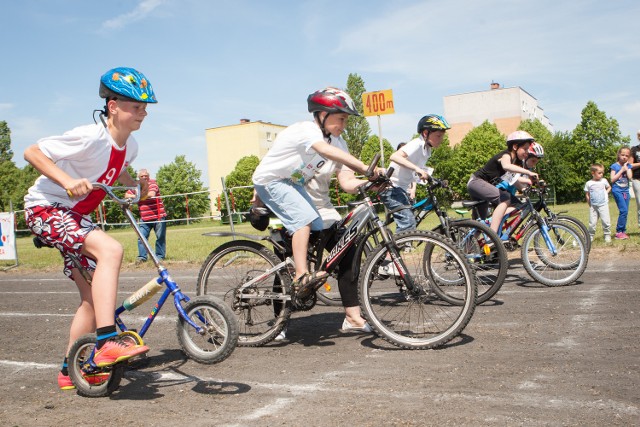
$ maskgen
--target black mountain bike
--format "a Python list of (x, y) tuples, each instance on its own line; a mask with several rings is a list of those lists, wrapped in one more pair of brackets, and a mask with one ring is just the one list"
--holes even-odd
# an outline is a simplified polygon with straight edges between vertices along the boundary
[[(358, 190), (362, 200), (340, 221), (324, 233), (314, 244), (320, 270), (332, 273), (348, 250), (355, 246), (356, 254), (352, 268), (359, 269), (365, 245), (374, 235), (381, 243), (368, 254), (359, 274), (358, 293), (363, 315), (377, 334), (390, 343), (406, 349), (423, 349), (441, 346), (460, 334), (473, 316), (477, 292), (474, 273), (465, 256), (449, 238), (430, 231), (412, 231), (393, 235), (377, 215), (372, 201), (366, 192), (374, 187), (388, 184), (388, 177), (382, 176), (378, 181), (363, 184)], [(216, 295), (225, 300), (232, 308), (237, 317), (240, 330), (239, 346), (260, 346), (273, 340), (284, 327), (293, 310), (310, 310), (317, 302), (317, 291), (324, 283), (316, 283), (312, 289), (291, 287), (295, 272), (293, 260), (287, 256), (283, 261), (270, 249), (259, 241), (265, 241), (284, 250), (282, 243), (268, 236), (234, 235), (244, 239), (227, 242), (215, 249), (205, 261), (198, 276), (197, 295)], [(449, 290), (451, 296), (465, 303), (458, 305), (449, 303), (432, 290), (434, 285), (441, 277), (458, 284)], [(394, 271), (390, 274), (380, 274), (380, 268), (387, 260), (391, 261)], [(323, 257), (327, 243), (338, 232), (340, 236), (334, 247)], [(369, 177), (377, 162), (375, 158), (368, 172)], [(206, 233), (210, 235), (231, 235), (231, 233)]]
[[(445, 189), (450, 191), (446, 180), (441, 180), (430, 177), (424, 184), (427, 191), (427, 197), (415, 203), (411, 208), (415, 215), (417, 226), (433, 211), (438, 216), (439, 224), (433, 230), (452, 239), (464, 254), (475, 272), (478, 290), (477, 305), (485, 302), (493, 297), (499, 290), (503, 284), (507, 274), (508, 268), (507, 252), (503, 246), (497, 234), (485, 223), (469, 219), (451, 219), (446, 210), (439, 202), (435, 190), (440, 189)], [(456, 284), (441, 281), (441, 286), (433, 288), (435, 292), (441, 292), (442, 297), (452, 303), (460, 303), (460, 301), (449, 299), (447, 292), (441, 291), (447, 287)], [(389, 212), (388, 216), (392, 217), (392, 213), (404, 207), (400, 207)], [(393, 218), (388, 218), (386, 222), (391, 222)]]

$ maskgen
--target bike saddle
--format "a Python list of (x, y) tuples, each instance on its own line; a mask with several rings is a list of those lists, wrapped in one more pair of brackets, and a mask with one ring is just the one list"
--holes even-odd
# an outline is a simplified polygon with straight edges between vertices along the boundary
[(487, 203), (486, 201), (462, 201), (462, 206), (466, 208), (472, 208), (479, 205)]
[(271, 212), (268, 208), (264, 207), (251, 207), (248, 213), (244, 215), (254, 228), (260, 231), (266, 230), (269, 225), (269, 217)]

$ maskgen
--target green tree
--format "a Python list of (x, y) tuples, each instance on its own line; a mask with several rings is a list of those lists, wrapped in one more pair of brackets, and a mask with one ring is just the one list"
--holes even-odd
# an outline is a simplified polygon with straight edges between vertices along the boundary
[[(361, 150), (360, 158), (365, 164), (369, 164), (373, 160), (374, 156), (380, 152), (379, 136), (375, 135), (371, 135), (366, 141)], [(385, 160), (385, 164), (380, 164), (377, 166), (384, 167), (388, 167), (389, 163), (389, 158), (394, 151), (394, 149), (388, 140), (383, 138), (384, 156)]]
[(11, 161), (13, 157), (13, 153), (11, 149), (11, 132), (9, 127), (6, 121), (0, 121), (0, 163), (6, 161)]
[(348, 77), (346, 91), (352, 98), (356, 106), (357, 110), (362, 116), (350, 116), (342, 136), (347, 143), (349, 151), (354, 157), (360, 158), (362, 148), (370, 134), (370, 127), (368, 122), (363, 115), (362, 94), (366, 91), (363, 79), (357, 74), (351, 73)]
[(615, 161), (617, 149), (622, 145), (629, 143), (630, 139), (621, 135), (618, 123), (614, 118), (607, 117), (605, 112), (599, 110), (595, 102), (589, 101), (581, 113), (581, 121), (570, 134), (556, 134), (551, 142), (544, 150), (549, 152), (546, 164), (546, 171), (549, 183), (555, 187), (557, 200), (561, 202), (570, 202), (584, 200), (583, 185), (589, 178), (589, 168), (593, 163), (602, 163), (607, 171), (609, 165)]
[(448, 179), (450, 188), (454, 191), (454, 198), (467, 198), (468, 194), (466, 185), (471, 174), (481, 167), (492, 157), (506, 148), (506, 138), (498, 130), (495, 124), (486, 121), (470, 131), (459, 144), (454, 147), (452, 152), (447, 154), (438, 164), (438, 176)]
[[(184, 154), (175, 157), (174, 162), (160, 167), (157, 174), (156, 179), (161, 192), (164, 196), (183, 194), (204, 191), (203, 183), (200, 179), (201, 171), (197, 169), (193, 163), (186, 161)], [(209, 211), (209, 205), (208, 196), (205, 192), (198, 194), (190, 194), (182, 196), (166, 197), (163, 199), (168, 220), (187, 218), (187, 209), (191, 218), (202, 216)]]
[[(252, 186), (252, 176), (260, 161), (256, 155), (242, 157), (237, 163), (233, 171), (225, 178), (225, 182), (227, 189), (231, 189), (232, 201), (235, 206), (236, 212), (247, 212), (250, 207), (250, 201), (253, 195), (253, 188), (233, 188), (237, 187)], [(223, 200), (223, 210), (227, 210)]]
[(0, 162), (0, 212), (8, 212), (12, 206), (14, 210), (22, 208), (18, 205), (22, 204), (22, 197), (16, 193), (16, 189), (20, 187), (21, 179), (20, 171), (12, 161), (6, 160)]
[(536, 171), (539, 175), (540, 178), (548, 181), (547, 174), (547, 170), (549, 163), (549, 158), (546, 152), (547, 148), (555, 136), (537, 119), (532, 120), (528, 119), (521, 122), (517, 130), (522, 130), (527, 132), (535, 138), (536, 143), (541, 145), (545, 150), (545, 157), (541, 159), (536, 167)]

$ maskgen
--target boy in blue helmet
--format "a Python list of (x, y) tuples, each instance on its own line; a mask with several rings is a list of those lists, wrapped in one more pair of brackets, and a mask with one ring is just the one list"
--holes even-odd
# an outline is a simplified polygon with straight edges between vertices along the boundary
[[(143, 74), (131, 68), (119, 67), (110, 70), (101, 77), (99, 95), (105, 99), (105, 106), (100, 115), (101, 123), (74, 128), (63, 135), (44, 138), (25, 150), (24, 157), (41, 175), (25, 196), (25, 216), (28, 227), (44, 243), (59, 249), (64, 259), (64, 273), (75, 282), (80, 294), (81, 301), (71, 324), (67, 353), (74, 341), (84, 334), (96, 332), (97, 340), (94, 360), (98, 366), (105, 367), (149, 351), (147, 346), (129, 344), (119, 341), (114, 319), (118, 281), (123, 255), (122, 245), (91, 222), (90, 215), (106, 195), (102, 190), (93, 191), (92, 181), (112, 185), (117, 181), (128, 186), (138, 185), (125, 168), (137, 157), (138, 145), (131, 133), (139, 129), (146, 115), (147, 104), (157, 102), (151, 85)], [(68, 374), (66, 356), (57, 380), (60, 389), (74, 389)], [(88, 283), (69, 258), (70, 253), (76, 255), (86, 269), (92, 272), (92, 284)], [(85, 378), (91, 385), (105, 381), (104, 374)], [(142, 188), (142, 195), (146, 194), (146, 188)]]
[[(392, 210), (401, 206), (411, 206), (410, 197), (407, 192), (412, 182), (419, 180), (425, 180), (429, 178), (429, 172), (425, 166), (432, 153), (433, 149), (439, 147), (443, 140), (445, 133), (450, 127), (445, 118), (434, 114), (429, 114), (420, 119), (417, 126), (418, 137), (399, 148), (390, 157), (391, 162), (389, 167), (394, 169), (391, 179), (393, 185), (379, 195), (388, 210)], [(392, 213), (396, 224), (396, 232), (416, 229), (416, 222), (412, 211), (408, 208)]]

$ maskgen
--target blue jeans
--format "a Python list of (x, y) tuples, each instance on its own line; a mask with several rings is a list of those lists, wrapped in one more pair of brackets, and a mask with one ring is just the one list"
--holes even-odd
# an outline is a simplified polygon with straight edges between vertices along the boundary
[(614, 185), (611, 191), (619, 211), (619, 216), (617, 222), (616, 228), (616, 232), (626, 232), (627, 224), (627, 219), (629, 207), (630, 199), (630, 193), (628, 188), (624, 190), (620, 190)]
[[(410, 200), (406, 191), (399, 187), (391, 187), (380, 194), (380, 198), (384, 205), (390, 210), (392, 210), (402, 205), (411, 206)], [(392, 214), (396, 225), (396, 233), (408, 230), (414, 230), (416, 227), (416, 223), (414, 215), (411, 209), (403, 209)]]
[(305, 190), (303, 186), (295, 184), (290, 179), (275, 180), (265, 185), (254, 184), (254, 188), (257, 194), (265, 205), (281, 220), (284, 226), (291, 235), (307, 225), (311, 225), (311, 230), (318, 231), (323, 229), (323, 222), (321, 217), (314, 205), (313, 201)]
[[(144, 222), (139, 222), (139, 226), (144, 237), (148, 240), (152, 229), (153, 229), (156, 236), (155, 249), (156, 257), (163, 261), (166, 255), (166, 223), (165, 221), (166, 217), (163, 217), (160, 221)], [(138, 240), (138, 258), (145, 260), (147, 259), (147, 253), (146, 249), (140, 240)]]

